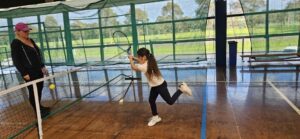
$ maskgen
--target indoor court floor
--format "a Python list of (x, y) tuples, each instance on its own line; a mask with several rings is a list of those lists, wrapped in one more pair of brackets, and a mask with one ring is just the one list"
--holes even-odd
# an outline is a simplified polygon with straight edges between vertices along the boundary
[[(299, 101), (298, 76), (298, 67), (280, 68), (276, 67), (242, 68), (240, 67), (236, 69), (227, 69), (227, 71), (214, 68), (171, 68), (163, 69), (162, 73), (167, 81), (170, 93), (175, 92), (180, 81), (186, 81), (194, 93), (192, 97), (181, 95), (178, 100), (174, 105), (169, 105), (163, 101), (162, 97), (158, 97), (157, 104), (159, 114), (162, 118), (161, 122), (152, 127), (147, 127), (147, 121), (151, 114), (150, 107), (148, 103), (149, 88), (146, 82), (138, 83), (134, 82), (135, 92), (131, 88), (126, 96), (123, 104), (119, 104), (117, 99), (108, 99), (116, 97), (121, 92), (113, 89), (121, 86), (114, 85), (100, 89), (98, 94), (85, 98), (64, 111), (53, 115), (43, 121), (43, 126), (44, 138), (73, 138), (104, 138), (112, 139), (116, 138), (137, 139), (199, 139), (267, 139), (300, 139), (300, 116), (292, 106), (294, 106), (299, 109), (300, 105)], [(33, 128), (24, 138), (35, 138), (37, 135), (37, 130)], [(289, 100), (290, 104), (284, 99), (284, 95)], [(111, 91), (106, 90), (113, 87)]]

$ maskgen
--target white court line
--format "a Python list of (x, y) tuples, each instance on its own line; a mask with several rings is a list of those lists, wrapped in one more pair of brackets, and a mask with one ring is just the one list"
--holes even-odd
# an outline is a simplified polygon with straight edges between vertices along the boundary
[(271, 81), (267, 80), (267, 81), (279, 95), (293, 108), (298, 114), (299, 115), (300, 115), (300, 111), (297, 107), (297, 106), (292, 103), (279, 89), (275, 87), (275, 86)]

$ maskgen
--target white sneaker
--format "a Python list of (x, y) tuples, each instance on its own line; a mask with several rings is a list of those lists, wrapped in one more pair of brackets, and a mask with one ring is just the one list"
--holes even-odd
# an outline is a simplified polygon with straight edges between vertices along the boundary
[(149, 121), (148, 124), (148, 126), (154, 126), (154, 125), (162, 120), (162, 118), (157, 115), (156, 116), (152, 116)]
[(183, 83), (181, 83), (180, 87), (179, 85), (179, 90), (186, 94), (186, 95), (191, 96), (192, 95), (192, 91), (191, 90), (184, 81)]

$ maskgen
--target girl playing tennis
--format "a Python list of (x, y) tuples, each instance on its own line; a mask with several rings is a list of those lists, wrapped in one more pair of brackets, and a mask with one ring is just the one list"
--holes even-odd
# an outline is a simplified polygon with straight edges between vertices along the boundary
[[(158, 115), (156, 105), (156, 100), (159, 94), (169, 105), (175, 104), (174, 103), (182, 93), (187, 94), (185, 95), (192, 96), (192, 92), (190, 88), (184, 82), (180, 84), (179, 88), (172, 97), (171, 97), (167, 87), (167, 83), (163, 78), (159, 69), (158, 68), (157, 63), (154, 56), (150, 53), (148, 49), (144, 48), (140, 48), (137, 52), (138, 57), (137, 58), (132, 56), (132, 55), (128, 56), (131, 66), (132, 70), (139, 71), (143, 72), (145, 75), (147, 79), (148, 83), (151, 88), (150, 92), (149, 101), (152, 113), (153, 116), (149, 119), (148, 126), (152, 126), (161, 121), (163, 119)], [(140, 64), (134, 64), (134, 60), (135, 60)]]

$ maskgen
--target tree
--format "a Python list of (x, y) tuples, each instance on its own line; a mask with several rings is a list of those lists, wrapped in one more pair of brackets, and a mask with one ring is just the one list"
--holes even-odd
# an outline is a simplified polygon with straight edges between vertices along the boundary
[[(250, 0), (240, 0), (243, 10), (244, 13), (252, 13), (256, 12), (265, 11), (266, 9), (266, 5), (265, 1), (261, 0), (254, 0), (256, 1)], [(248, 15), (250, 16), (246, 16), (247, 24), (249, 28), (249, 30), (253, 35), (255, 30), (256, 31), (254, 28), (258, 28), (256, 27), (260, 26), (264, 27), (265, 20), (266, 16), (264, 15)]]
[[(207, 17), (209, 10), (209, 6), (210, 0), (195, 0), (195, 2), (199, 5), (195, 12), (196, 12), (196, 16), (199, 17)], [(211, 9), (211, 10), (215, 11), (212, 9)]]
[(118, 22), (116, 17), (112, 17), (114, 16), (118, 16), (117, 15), (111, 8), (106, 8), (101, 10), (102, 26), (106, 26), (119, 25), (119, 22)]
[(45, 24), (46, 28), (48, 26), (58, 26), (57, 20), (52, 16), (46, 16), (45, 20)]
[[(136, 22), (139, 23), (147, 23), (149, 20), (147, 12), (139, 8), (136, 8), (135, 15), (136, 13)], [(131, 16), (126, 16), (126, 18), (124, 22), (126, 24), (130, 24), (131, 22)], [(131, 28), (127, 28), (123, 29), (124, 33), (128, 35), (131, 34)], [(144, 35), (142, 28), (138, 28), (138, 34), (141, 35), (143, 34)], [(130, 15), (130, 10), (126, 13)]]
[[(295, 21), (298, 21), (299, 24), (300, 18), (300, 17), (297, 13), (299, 12), (295, 11), (293, 12), (288, 12), (287, 15), (286, 19), (289, 25), (290, 24), (295, 24)], [(300, 0), (292, 0), (294, 1), (290, 1), (287, 5), (285, 9), (292, 9), (299, 8), (300, 6)]]
[[(74, 31), (72, 33), (72, 37), (74, 40), (87, 39), (95, 39), (99, 38), (99, 30), (95, 29), (87, 29), (89, 28), (93, 28), (98, 27), (98, 24), (96, 23), (85, 23), (79, 20), (77, 20), (70, 25), (74, 28), (80, 29), (84, 29), (86, 30)], [(82, 37), (81, 39), (81, 34), (79, 33), (82, 33)]]
[(261, 11), (265, 11), (266, 9), (266, 0), (240, 0), (242, 7), (245, 13), (257, 12)]
[[(172, 11), (173, 13), (172, 6), (172, 2), (169, 2), (164, 6), (162, 8), (161, 16), (158, 16), (156, 20), (158, 22), (172, 20)], [(171, 24), (161, 24), (159, 25), (155, 25), (155, 29), (158, 31), (154, 31), (160, 34), (170, 33), (172, 32), (172, 28)], [(174, 3), (174, 20), (178, 19), (182, 19), (184, 14), (181, 8), (178, 4)]]
[[(82, 28), (85, 26), (84, 23), (79, 20), (75, 20), (73, 23), (72, 22), (70, 26), (73, 28), (81, 29)], [(80, 40), (81, 38), (81, 36), (80, 31), (74, 31), (70, 34), (72, 34), (72, 39), (75, 40)]]
[[(178, 19), (182, 18), (184, 14), (181, 8), (178, 4), (174, 3), (174, 19)], [(172, 16), (172, 3), (170, 2), (168, 2), (167, 5), (162, 8), (162, 15), (165, 16)]]
[[(156, 21), (161, 21), (172, 20), (172, 2), (168, 2), (163, 8), (162, 6), (162, 10), (161, 14), (163, 15), (157, 17)], [(174, 3), (174, 20), (178, 19), (182, 19), (184, 14), (184, 13), (181, 8), (178, 4)]]
[[(136, 16), (136, 20), (138, 23), (141, 22), (147, 22), (149, 21), (148, 14), (147, 12), (139, 8), (136, 8), (135, 12)], [(131, 18), (130, 16), (126, 16), (126, 20), (123, 22), (126, 24), (130, 24), (131, 22)], [(127, 14), (130, 14), (130, 12), (129, 10)]]
[[(117, 17), (113, 17), (113, 16), (117, 16), (117, 14), (110, 8), (104, 8), (106, 9), (102, 9), (101, 12), (101, 25), (102, 27), (109, 26), (119, 25), (119, 22), (117, 21)], [(112, 33), (113, 33), (111, 29), (104, 29), (103, 31), (104, 37), (112, 38), (110, 37), (112, 37)]]
[(290, 1), (287, 5), (285, 9), (295, 9), (300, 7), (300, 0), (292, 0), (294, 1)]
[[(49, 15), (45, 17), (45, 29), (47, 32), (47, 37), (48, 41), (51, 41), (49, 42), (56, 40), (58, 40), (56, 39), (60, 36), (58, 35), (56, 34), (59, 34), (59, 32), (55, 33), (54, 32), (52, 33), (49, 32), (54, 31), (58, 31), (58, 22), (57, 21), (53, 16)], [(57, 28), (53, 28), (53, 27), (57, 27)]]

